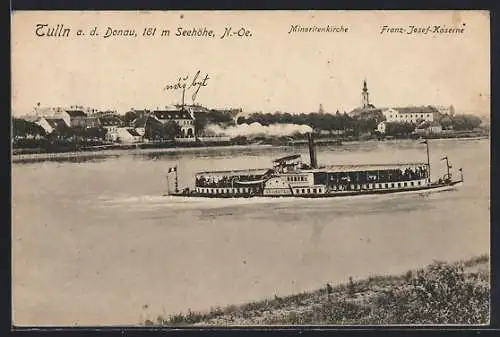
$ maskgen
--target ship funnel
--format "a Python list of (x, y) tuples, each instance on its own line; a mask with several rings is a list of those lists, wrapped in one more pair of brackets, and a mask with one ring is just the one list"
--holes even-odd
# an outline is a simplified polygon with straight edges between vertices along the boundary
[(317, 163), (316, 150), (314, 142), (313, 134), (312, 133), (308, 133), (308, 140), (310, 159), (310, 164), (311, 168), (317, 168)]

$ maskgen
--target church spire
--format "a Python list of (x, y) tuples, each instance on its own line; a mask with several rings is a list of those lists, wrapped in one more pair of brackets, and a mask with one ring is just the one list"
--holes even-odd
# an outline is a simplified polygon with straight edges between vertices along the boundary
[(362, 107), (365, 108), (369, 108), (370, 104), (369, 99), (369, 93), (368, 91), (366, 79), (365, 79), (363, 83), (362, 96)]

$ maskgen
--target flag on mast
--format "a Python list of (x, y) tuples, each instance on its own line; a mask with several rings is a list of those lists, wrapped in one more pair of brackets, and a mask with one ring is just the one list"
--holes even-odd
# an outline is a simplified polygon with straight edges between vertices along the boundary
[(445, 156), (446, 157), (441, 158), (441, 160), (445, 160), (449, 158)]
[(168, 169), (168, 173), (175, 172), (177, 171), (177, 167), (172, 167)]
[(423, 140), (425, 141), (420, 142), (420, 144), (427, 144), (428, 142), (428, 140)]

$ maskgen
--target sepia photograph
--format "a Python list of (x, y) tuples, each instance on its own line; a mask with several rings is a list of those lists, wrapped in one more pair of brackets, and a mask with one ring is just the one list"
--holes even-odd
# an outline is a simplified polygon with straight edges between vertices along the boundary
[(16, 327), (137, 327), (382, 326), (486, 326), (490, 324), (490, 12), (477, 10), (347, 11), (12, 11), (11, 16), (11, 83), (12, 325)]

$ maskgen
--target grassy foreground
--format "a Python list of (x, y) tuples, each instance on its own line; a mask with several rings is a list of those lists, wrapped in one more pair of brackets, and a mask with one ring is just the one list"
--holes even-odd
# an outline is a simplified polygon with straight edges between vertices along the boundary
[(202, 325), (212, 326), (245, 325), (332, 325), (343, 324), (347, 325), (422, 324), (449, 324), (472, 325), (489, 323), (490, 305), (489, 258), (485, 255), (453, 263), (435, 262), (424, 269), (409, 271), (404, 274), (395, 276), (375, 276), (359, 281), (353, 281), (334, 287), (328, 284), (324, 287), (315, 291), (253, 302), (237, 306), (233, 305), (224, 308), (216, 307), (205, 313), (189, 311), (165, 318), (160, 316), (156, 322), (146, 321), (144, 325), (165, 326)]

